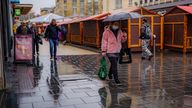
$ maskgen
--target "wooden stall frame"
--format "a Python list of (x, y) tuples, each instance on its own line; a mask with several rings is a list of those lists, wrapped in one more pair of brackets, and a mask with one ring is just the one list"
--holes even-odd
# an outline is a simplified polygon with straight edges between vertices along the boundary
[(97, 36), (96, 41), (96, 45), (97, 43), (96, 47), (99, 48), (100, 46), (100, 32), (99, 25), (99, 21), (97, 19), (96, 23), (97, 21), (96, 26), (97, 33), (96, 36)]
[(165, 17), (161, 16), (161, 34), (160, 41), (161, 39), (160, 44), (161, 42), (160, 48), (161, 52), (164, 48), (164, 18)]
[(131, 48), (131, 21), (129, 17), (128, 22), (128, 29), (127, 27), (128, 31), (128, 48)]
[[(140, 31), (141, 25), (141, 18), (139, 18), (139, 34), (141, 34), (141, 29)], [(139, 46), (141, 46), (141, 39), (139, 39)], [(142, 12), (142, 11), (141, 10), (141, 12)]]
[(188, 18), (186, 14), (184, 17), (184, 41), (183, 45), (184, 43), (183, 48), (184, 46), (183, 50), (183, 53), (186, 53), (187, 51), (187, 24)]
[(83, 32), (83, 22), (80, 22), (80, 43), (82, 46), (84, 42), (83, 39), (84, 39)]
[(71, 32), (70, 25), (71, 24), (66, 25), (68, 26), (68, 32), (67, 30), (69, 38), (69, 42), (71, 42), (71, 34), (70, 30)]

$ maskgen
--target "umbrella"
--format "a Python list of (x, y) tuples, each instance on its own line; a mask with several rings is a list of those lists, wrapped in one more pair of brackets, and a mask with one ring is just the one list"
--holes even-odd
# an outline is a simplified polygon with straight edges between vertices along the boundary
[(104, 19), (104, 22), (110, 21), (114, 21), (125, 20), (129, 18), (132, 19), (140, 18), (143, 17), (139, 14), (135, 12), (128, 12), (130, 13), (126, 12), (119, 12), (121, 13), (114, 14), (109, 16)]
[(47, 23), (51, 22), (52, 19), (56, 19), (58, 21), (59, 20), (63, 20), (64, 18), (64, 17), (51, 13), (46, 15), (45, 15), (35, 18), (31, 19), (30, 22), (41, 23), (45, 23), (43, 22)]

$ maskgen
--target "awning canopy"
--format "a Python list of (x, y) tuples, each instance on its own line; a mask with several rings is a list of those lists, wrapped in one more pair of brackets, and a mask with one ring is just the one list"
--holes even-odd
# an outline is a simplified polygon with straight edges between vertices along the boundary
[(34, 6), (31, 4), (15, 4), (14, 7), (16, 9), (21, 9), (21, 14), (24, 15), (28, 14), (32, 8)]
[(57, 23), (58, 26), (62, 25), (67, 24), (73, 21), (73, 19), (64, 19), (64, 21), (62, 22)]
[(52, 13), (45, 15), (35, 18), (34, 18), (30, 20), (31, 22), (40, 23), (47, 23), (51, 22), (52, 19), (54, 19), (58, 21), (63, 21), (64, 17), (62, 16), (57, 15)]

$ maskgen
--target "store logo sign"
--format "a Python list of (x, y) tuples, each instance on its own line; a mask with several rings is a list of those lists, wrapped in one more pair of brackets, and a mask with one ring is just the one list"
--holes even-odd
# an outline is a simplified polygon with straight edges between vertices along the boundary
[(15, 9), (15, 16), (20, 16), (21, 14), (21, 9)]

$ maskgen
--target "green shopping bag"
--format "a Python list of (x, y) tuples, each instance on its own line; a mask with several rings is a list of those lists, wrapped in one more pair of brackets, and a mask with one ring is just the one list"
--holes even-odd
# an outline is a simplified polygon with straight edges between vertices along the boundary
[(102, 57), (100, 61), (100, 66), (99, 70), (98, 75), (101, 80), (105, 80), (106, 79), (108, 74), (107, 69), (107, 63), (105, 57)]

